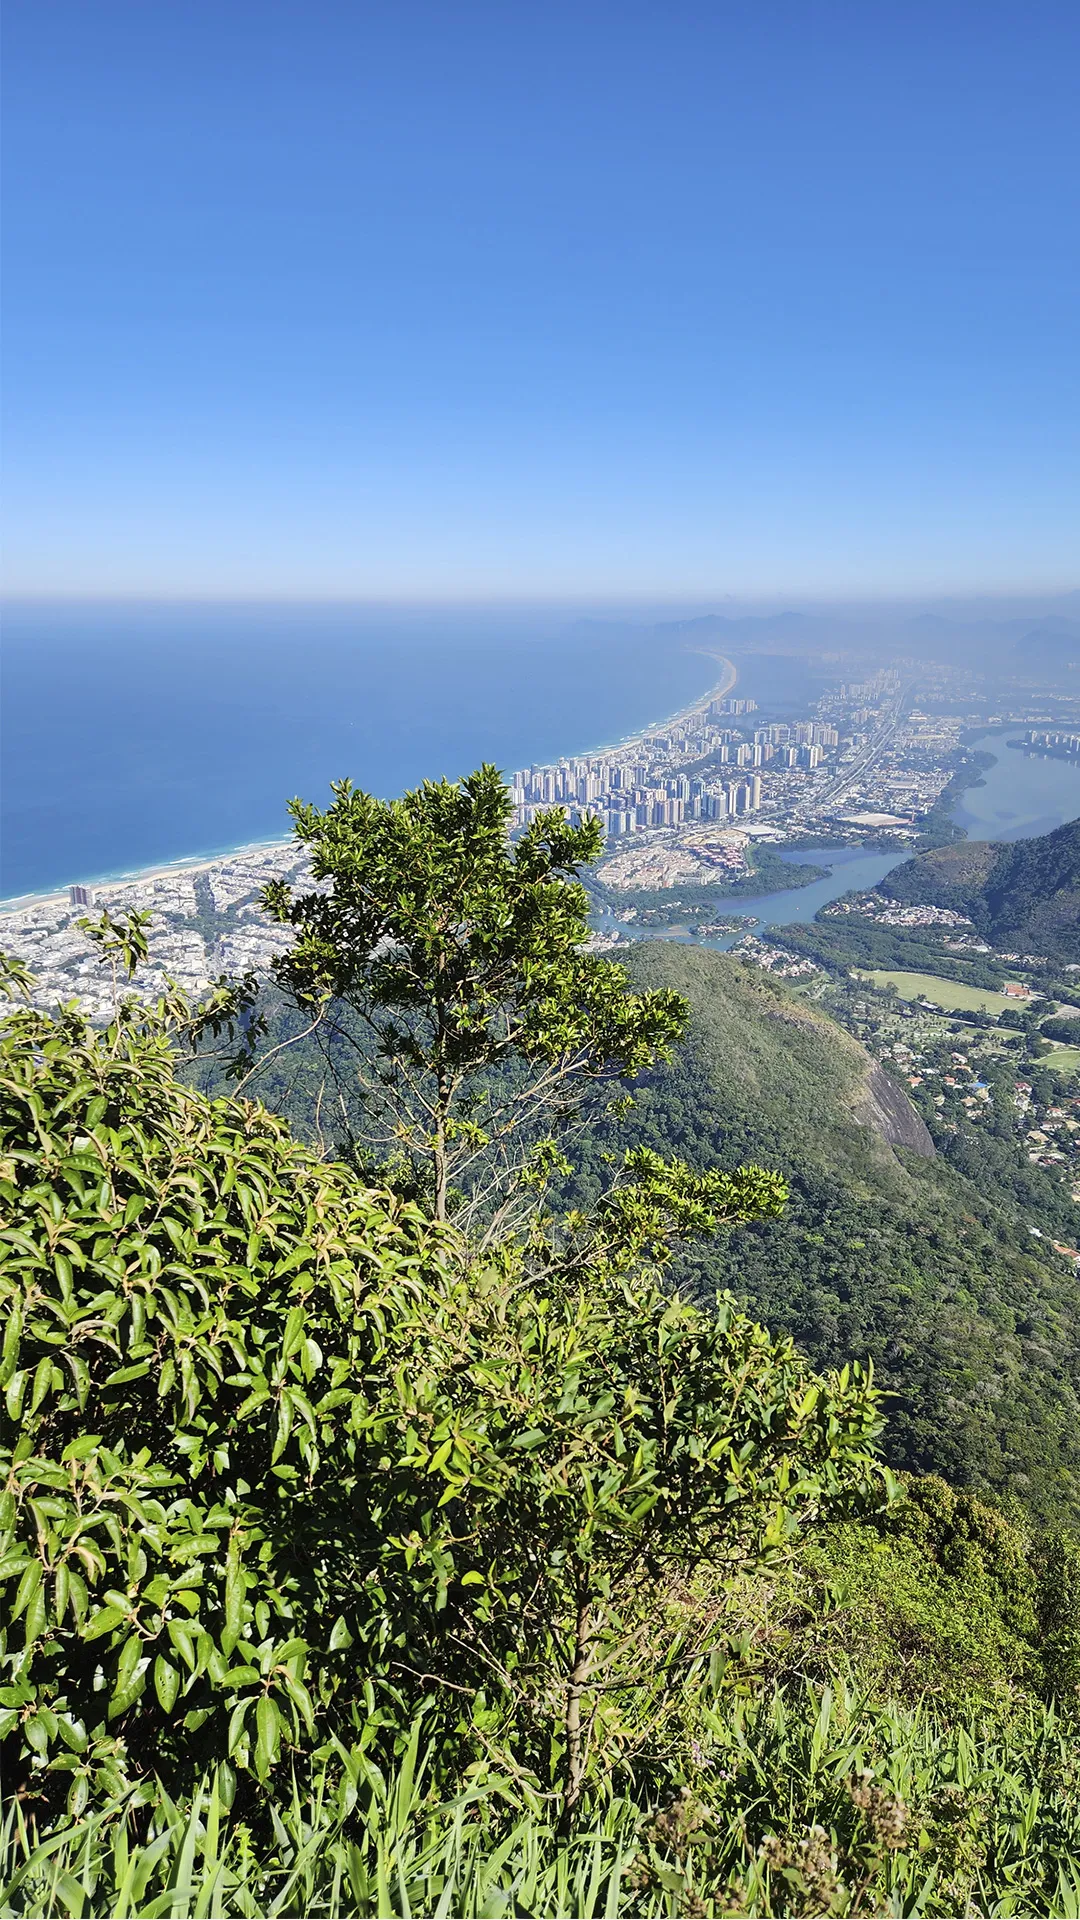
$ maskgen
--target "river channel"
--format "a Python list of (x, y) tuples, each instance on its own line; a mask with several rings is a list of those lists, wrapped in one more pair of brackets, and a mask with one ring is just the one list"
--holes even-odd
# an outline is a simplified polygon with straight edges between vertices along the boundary
[[(1008, 747), (1006, 742), (1020, 734), (1015, 726), (984, 734), (970, 743), (975, 751), (995, 754), (995, 763), (984, 772), (982, 784), (965, 790), (954, 807), (954, 818), (970, 839), (1012, 840), (1046, 833), (1080, 814), (1080, 769), (1066, 761), (1029, 755)], [(809, 884), (740, 901), (729, 896), (717, 898), (717, 917), (737, 916), (745, 921), (745, 930), (810, 922), (824, 905), (848, 892), (869, 889), (910, 856), (909, 849), (884, 853), (857, 844), (788, 853), (783, 857), (791, 864), (829, 867), (827, 877)], [(741, 937), (741, 931), (709, 939), (673, 929), (639, 928), (608, 913), (592, 920), (597, 930), (619, 930), (636, 939), (666, 938), (725, 951)]]

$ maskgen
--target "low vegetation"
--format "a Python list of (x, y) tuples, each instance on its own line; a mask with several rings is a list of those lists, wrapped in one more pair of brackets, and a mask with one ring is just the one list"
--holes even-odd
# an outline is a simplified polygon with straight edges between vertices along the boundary
[(876, 988), (894, 987), (900, 997), (908, 1000), (925, 999), (948, 1010), (985, 1011), (996, 1016), (1015, 1007), (1015, 1000), (1004, 994), (964, 984), (927, 973), (874, 970), (864, 976)]

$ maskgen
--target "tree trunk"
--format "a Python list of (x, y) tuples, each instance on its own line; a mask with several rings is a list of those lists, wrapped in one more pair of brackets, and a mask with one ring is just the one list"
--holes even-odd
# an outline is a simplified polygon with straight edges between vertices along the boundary
[(583, 1786), (585, 1767), (585, 1748), (582, 1721), (582, 1697), (591, 1662), (592, 1648), (588, 1605), (582, 1599), (578, 1605), (575, 1634), (574, 1656), (568, 1679), (564, 1725), (566, 1740), (565, 1784), (563, 1812), (560, 1825), (563, 1832), (570, 1831)]
[(434, 1165), (434, 1216), (437, 1221), (445, 1222), (447, 1215), (447, 1166), (444, 1121), (440, 1113), (436, 1131), (433, 1151)]

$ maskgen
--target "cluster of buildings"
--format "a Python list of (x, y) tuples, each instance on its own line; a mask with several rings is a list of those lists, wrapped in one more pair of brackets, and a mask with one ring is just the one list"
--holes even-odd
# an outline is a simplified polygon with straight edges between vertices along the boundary
[[(854, 824), (910, 829), (932, 809), (952, 777), (954, 756), (967, 722), (961, 717), (926, 713), (916, 709), (902, 716), (886, 738), (881, 740), (863, 770), (846, 784), (836, 817)], [(858, 756), (869, 736), (857, 730), (852, 733), (853, 752)], [(854, 727), (855, 713), (849, 716)]]
[(877, 892), (871, 891), (845, 897), (827, 904), (822, 911), (825, 915), (836, 916), (854, 915), (871, 919), (881, 925), (907, 929), (930, 927), (957, 929), (972, 926), (972, 921), (955, 910), (928, 905), (896, 905)]
[[(526, 827), (545, 807), (564, 805), (574, 823), (593, 815), (600, 819), (609, 838), (645, 830), (676, 827), (688, 822), (724, 821), (759, 810), (762, 797), (762, 777), (751, 771), (743, 778), (707, 779), (675, 773), (665, 777), (646, 764), (623, 768), (603, 760), (569, 761), (552, 768), (531, 768), (513, 774), (513, 827)], [(751, 758), (734, 761), (736, 766), (754, 766)]]
[(752, 832), (766, 837), (810, 829), (836, 831), (849, 838), (851, 829), (885, 831), (898, 841), (915, 837), (918, 822), (934, 805), (951, 777), (956, 749), (966, 722), (960, 714), (905, 711), (910, 678), (891, 667), (857, 681), (835, 681), (816, 703), (811, 716), (795, 721), (770, 720), (752, 699), (712, 698), (615, 749), (520, 769), (511, 776), (513, 829), (524, 829), (545, 807), (564, 806), (573, 820), (596, 816), (609, 840), (694, 828), (704, 823), (741, 825), (749, 815), (762, 815)]
[(626, 890), (666, 891), (681, 885), (698, 885), (721, 881), (732, 882), (744, 879), (750, 870), (746, 857), (747, 836), (737, 830), (720, 827), (705, 827), (676, 836), (633, 842), (617, 852), (598, 868), (598, 877), (608, 886)]
[(1029, 730), (1023, 744), (1038, 751), (1080, 756), (1080, 733), (1073, 732)]
[(806, 979), (820, 972), (817, 963), (805, 956), (795, 953), (772, 940), (766, 941), (754, 933), (746, 933), (731, 949), (734, 956), (780, 978), (792, 980)]
[(756, 812), (763, 806), (765, 769), (815, 771), (826, 755), (840, 748), (838, 727), (826, 722), (775, 723), (754, 729), (735, 729), (718, 723), (756, 711), (756, 701), (721, 699), (608, 753), (569, 758), (550, 765), (536, 765), (515, 771), (511, 777), (514, 829), (525, 828), (545, 807), (564, 806), (575, 823), (591, 815), (600, 819), (609, 838), (698, 822), (728, 822)]
[(248, 849), (196, 867), (176, 868), (92, 887), (74, 885), (64, 894), (33, 899), (0, 912), (0, 946), (26, 963), (34, 977), (32, 1002), (45, 1011), (75, 999), (85, 1016), (96, 1022), (108, 1022), (114, 1011), (112, 975), (80, 921), (106, 909), (116, 917), (135, 911), (149, 911), (148, 960), (120, 990), (149, 1003), (157, 999), (171, 981), (197, 999), (223, 974), (236, 977), (249, 971), (268, 976), (273, 958), (289, 945), (290, 932), (268, 920), (258, 901), (262, 890), (272, 878), (300, 881), (306, 877), (307, 854), (291, 841)]

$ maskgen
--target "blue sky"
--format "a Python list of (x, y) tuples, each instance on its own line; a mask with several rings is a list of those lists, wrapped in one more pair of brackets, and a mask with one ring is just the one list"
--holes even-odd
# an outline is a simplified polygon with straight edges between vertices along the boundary
[(1056, 588), (1077, 581), (1080, 293), (1076, 2), (800, 1), (457, 0), (7, 0), (5, 370), (8, 588), (16, 592), (305, 595), (424, 598), (865, 594)]

